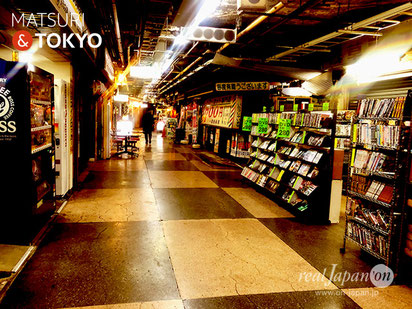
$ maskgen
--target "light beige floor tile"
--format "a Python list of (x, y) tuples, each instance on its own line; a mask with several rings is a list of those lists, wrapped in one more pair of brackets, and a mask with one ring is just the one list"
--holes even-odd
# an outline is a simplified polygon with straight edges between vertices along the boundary
[(201, 172), (197, 171), (155, 171), (149, 170), (149, 174), (152, 184), (152, 188), (217, 188), (218, 186), (211, 180), (205, 175)]
[(9, 272), (11, 272), (14, 267), (20, 260), (26, 252), (30, 247), (28, 246), (9, 245), (5, 244), (0, 244), (0, 271)]
[(132, 188), (134, 189), (100, 189), (94, 190), (86, 189), (75, 195), (68, 203), (63, 210), (60, 215), (59, 221), (80, 222), (106, 222), (129, 221), (142, 221), (159, 220), (159, 214), (152, 189)]
[(236, 168), (227, 167), (223, 168), (214, 168), (209, 166), (198, 160), (189, 161), (194, 165), (201, 171), (239, 171), (240, 174), (240, 169)]
[(184, 309), (183, 302), (180, 300), (169, 300), (165, 301), (146, 302), (132, 303), (118, 304), (106, 305), (94, 306), (78, 307), (74, 307), (71, 309)]
[(246, 209), (253, 215), (258, 218), (289, 218), (294, 216), (284, 209), (279, 206), (268, 198), (257, 192), (251, 188), (221, 188)]
[(144, 170), (146, 169), (146, 165), (144, 160), (141, 156), (141, 159), (137, 158), (138, 159), (110, 160), (104, 161), (100, 161), (90, 164), (90, 165), (89, 169), (93, 171), (137, 171)]
[[(163, 222), (166, 239), (180, 292), (183, 299), (215, 297), (241, 294), (242, 295), (251, 294), (310, 290), (337, 289), (334, 285), (307, 262), (256, 219), (225, 219), (221, 220), (202, 220), (168, 221)], [(299, 277), (302, 272), (311, 273), (315, 276), (319, 276), (319, 282), (307, 282)]]
[(365, 309), (377, 309), (375, 308), (384, 309), (408, 309), (412, 308), (412, 288), (405, 286), (390, 286), (386, 288), (372, 288), (350, 289), (344, 289), (343, 291), (360, 306)]
[(143, 156), (145, 160), (186, 160), (186, 158), (179, 153), (165, 153), (156, 152), (152, 153), (145, 153)]

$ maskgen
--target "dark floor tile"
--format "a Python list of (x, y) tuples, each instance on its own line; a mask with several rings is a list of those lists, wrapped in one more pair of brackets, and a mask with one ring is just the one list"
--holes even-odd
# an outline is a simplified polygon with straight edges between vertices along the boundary
[(242, 295), (237, 296), (233, 296), (213, 298), (195, 299), (188, 300), (184, 300), (184, 305), (185, 309), (218, 309), (222, 308), (223, 309), (253, 309), (257, 308), (256, 305), (249, 301), (247, 297)]
[(151, 170), (175, 171), (198, 171), (198, 170), (195, 165), (194, 165), (188, 161), (178, 160), (147, 160), (146, 163), (148, 169)]
[(188, 161), (195, 160), (199, 160), (198, 156), (196, 154), (192, 153), (187, 153), (181, 152), (180, 154), (185, 157)]
[[(260, 219), (260, 221), (319, 271), (324, 274), (340, 288), (370, 287), (374, 285), (369, 281), (365, 282), (347, 281), (342, 283), (338, 276), (340, 272), (347, 272), (351, 274), (358, 273), (369, 273), (372, 267), (379, 262), (362, 253), (357, 246), (347, 242), (346, 253), (341, 255), (340, 250), (343, 244), (344, 229), (345, 227), (343, 220), (340, 224), (324, 225), (309, 225), (301, 223), (296, 219)], [(334, 268), (334, 273), (332, 278), (332, 271)]]
[(137, 222), (129, 223), (62, 224), (55, 225), (46, 238), (41, 246), (12, 286), (2, 305), (8, 308), (55, 308), (81, 306), (126, 303), (157, 300), (180, 299), (166, 244), (163, 235), (161, 224), (157, 222)]
[(175, 146), (175, 145), (171, 143), (165, 142), (162, 144), (157, 144), (154, 140), (151, 145), (142, 145), (141, 147), (141, 151), (144, 152), (150, 152), (157, 153), (155, 152), (166, 153), (177, 153), (178, 151)]
[(87, 189), (100, 189), (131, 188), (135, 188), (150, 187), (150, 179), (146, 171), (112, 171), (108, 172), (104, 171), (90, 171), (83, 184), (83, 187)]
[(188, 188), (184, 189), (179, 188), (177, 189), (154, 189), (154, 194), (160, 210), (160, 215), (163, 220), (205, 219), (232, 218), (252, 218), (253, 216), (226, 193), (222, 189), (208, 188), (196, 189)]
[(212, 298), (185, 300), (184, 303), (186, 309), (244, 309), (242, 308), (251, 309), (262, 309), (285, 308), (289, 309), (302, 308), (308, 309), (329, 308), (361, 308), (340, 290), (332, 290), (330, 291), (315, 291), (293, 292), (268, 294), (246, 295)]
[(203, 173), (218, 185), (218, 186), (223, 187), (250, 187), (250, 185), (246, 182), (245, 178), (241, 176), (241, 171), (239, 168), (239, 171), (204, 171)]

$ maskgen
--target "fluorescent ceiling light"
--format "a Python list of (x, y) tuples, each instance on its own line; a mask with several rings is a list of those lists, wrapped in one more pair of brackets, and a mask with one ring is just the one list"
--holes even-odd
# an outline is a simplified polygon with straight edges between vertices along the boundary
[(204, 0), (202, 5), (196, 16), (192, 25), (190, 26), (197, 26), (204, 20), (212, 16), (213, 14), (220, 5), (221, 4), (221, 0)]
[(33, 57), (33, 53), (27, 52), (20, 52), (19, 55), (19, 62), (31, 63), (29, 62), (31, 62)]
[(152, 65), (154, 66), (132, 66), (130, 69), (130, 76), (135, 78), (146, 79), (153, 79), (160, 78), (161, 74), (161, 71), (157, 65)]
[(115, 102), (128, 102), (129, 98), (129, 96), (127, 95), (118, 94), (116, 95), (115, 95), (113, 99), (114, 99)]
[(312, 96), (312, 93), (302, 88), (298, 87), (290, 87), (288, 88), (284, 88), (282, 89), (282, 93), (289, 96), (303, 96), (305, 97)]
[(179, 34), (179, 35), (175, 37), (174, 42), (174, 44), (178, 46), (183, 46), (185, 45), (190, 41), (186, 38), (188, 37), (182, 34)]

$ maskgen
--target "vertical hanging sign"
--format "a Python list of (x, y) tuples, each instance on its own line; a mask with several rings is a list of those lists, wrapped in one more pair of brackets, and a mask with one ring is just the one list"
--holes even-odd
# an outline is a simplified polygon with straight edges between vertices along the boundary
[(280, 119), (278, 131), (277, 136), (280, 138), (287, 138), (290, 136), (291, 126), (291, 119)]
[(258, 121), (258, 134), (267, 134), (268, 130), (268, 118), (259, 118)]
[(248, 116), (244, 116), (243, 118), (243, 122), (242, 131), (246, 131), (250, 132), (252, 127), (252, 117)]

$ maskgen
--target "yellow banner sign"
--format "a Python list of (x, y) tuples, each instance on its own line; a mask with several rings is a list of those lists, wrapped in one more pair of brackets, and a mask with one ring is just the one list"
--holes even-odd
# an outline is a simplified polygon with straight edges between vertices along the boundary
[(228, 83), (217, 83), (216, 86), (216, 91), (268, 91), (269, 89), (269, 82), (230, 82)]

